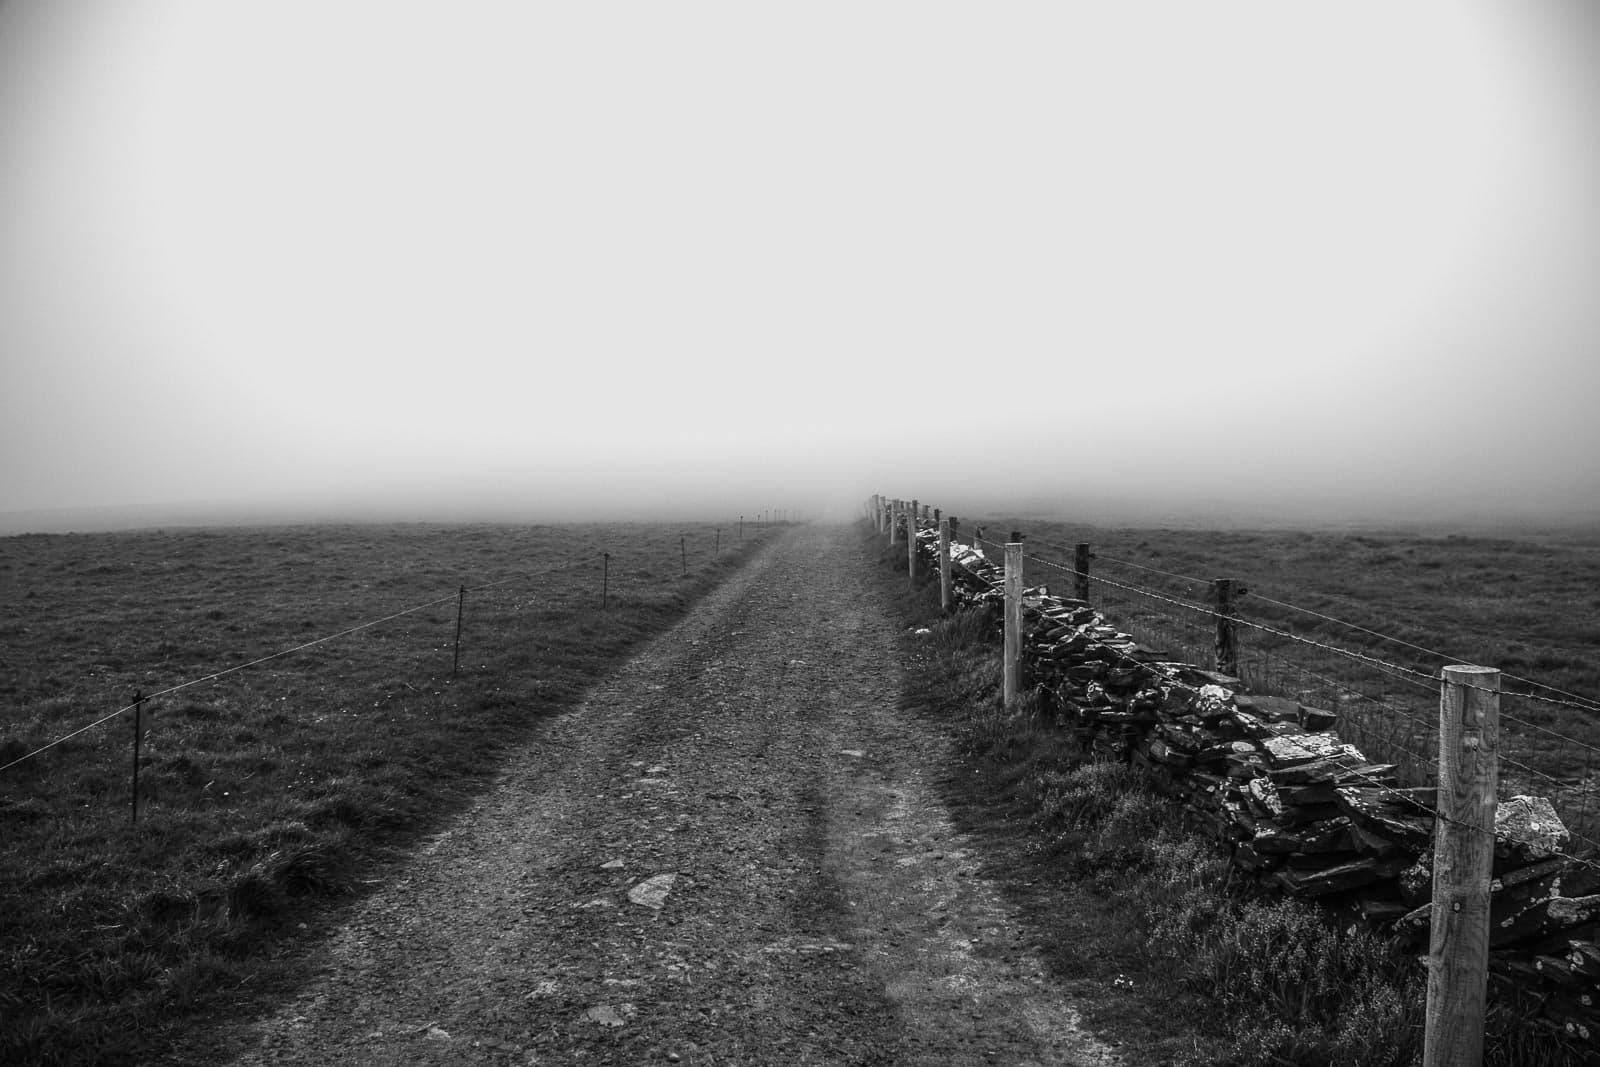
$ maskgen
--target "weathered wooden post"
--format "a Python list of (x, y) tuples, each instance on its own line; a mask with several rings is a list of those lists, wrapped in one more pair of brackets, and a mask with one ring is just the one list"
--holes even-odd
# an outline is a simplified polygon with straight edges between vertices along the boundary
[(1089, 585), (1089, 570), (1092, 557), (1090, 543), (1077, 543), (1075, 547), (1074, 580), (1074, 594), (1077, 599), (1088, 602), (1090, 596)]
[(916, 558), (917, 540), (916, 536), (917, 524), (917, 506), (914, 500), (912, 508), (907, 518), (907, 554), (908, 582), (914, 586), (916, 578)]
[(1004, 545), (1004, 578), (1005, 582), (1003, 696), (1005, 707), (1014, 706), (1018, 692), (1020, 671), (1024, 545), (1016, 541), (1014, 536), (1014, 540)]
[(940, 600), (942, 613), (947, 614), (952, 610), (952, 578), (950, 544), (951, 540), (951, 520), (941, 519), (939, 523), (939, 535), (938, 550), (940, 585)]
[(1471, 1067), (1482, 1062), (1489, 928), (1490, 883), (1493, 854), (1498, 768), (1499, 670), (1479, 666), (1459, 665), (1443, 667), (1440, 700), (1439, 774), (1423, 1067)]
[(1215, 608), (1214, 615), (1216, 629), (1215, 636), (1215, 670), (1226, 675), (1237, 676), (1237, 636), (1235, 626), (1236, 610), (1234, 606), (1234, 596), (1237, 591), (1235, 579), (1221, 578), (1212, 581)]
[(899, 524), (898, 526), (900, 511), (899, 502), (895, 501), (891, 508), (889, 516), (889, 543), (891, 547), (898, 544)]

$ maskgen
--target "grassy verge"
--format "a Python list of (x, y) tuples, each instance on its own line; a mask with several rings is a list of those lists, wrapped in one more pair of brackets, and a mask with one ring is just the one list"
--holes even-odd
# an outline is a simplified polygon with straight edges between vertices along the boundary
[[(291, 980), (290, 948), (381, 875), (383, 862), (439, 825), (494, 774), (498, 758), (746, 560), (756, 538), (714, 552), (714, 528), (615, 525), (586, 527), (326, 527), (0, 539), (0, 600), (9, 607), (0, 631), (0, 764), (125, 704), (137, 688), (149, 693), (439, 598), (440, 604), (180, 691), (145, 708), (138, 824), (130, 812), (131, 715), (122, 716), (0, 774), (0, 1063), (142, 1063), (175, 1025)], [(470, 591), (463, 602), (460, 670), (454, 672), (458, 586), (478, 587), (523, 572), (527, 577)], [(601, 612), (602, 552), (610, 552), (606, 610)]]
[[(1208, 840), (1183, 831), (1177, 810), (1131, 767), (1084, 761), (1070, 732), (1057, 730), (1025, 702), (1009, 713), (1000, 707), (997, 625), (977, 612), (939, 618), (936, 588), (907, 589), (903, 553), (868, 535), (866, 551), (881, 556), (884, 585), (906, 625), (929, 631), (918, 639), (904, 699), (909, 710), (944, 721), (957, 739), (963, 763), (951, 774), (946, 794), (964, 829), (984, 843), (992, 876), (1015, 903), (1043, 956), (1094, 1030), (1119, 1037), (1134, 1062), (1200, 1065), (1406, 1065), (1420, 1058), (1425, 988), (1423, 968), (1402, 947), (1363, 928), (1337, 925), (1311, 904), (1265, 896), (1232, 876), (1229, 864)], [(1584, 1064), (1585, 1052), (1519, 1031), (1510, 1015), (1496, 1011), (1489, 1019), (1486, 1064)]]

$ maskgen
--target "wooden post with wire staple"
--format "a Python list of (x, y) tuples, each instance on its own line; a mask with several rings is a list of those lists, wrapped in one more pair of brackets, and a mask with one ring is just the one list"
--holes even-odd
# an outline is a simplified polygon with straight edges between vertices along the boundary
[(899, 529), (898, 522), (900, 514), (899, 502), (895, 501), (890, 510), (888, 523), (889, 527), (889, 544), (892, 547), (898, 544), (898, 539)]
[(132, 757), (131, 806), (131, 823), (136, 826), (138, 815), (138, 789), (140, 753), (142, 730), (142, 706), (144, 699), (141, 692), (136, 691), (133, 704), (134, 722)]
[(941, 613), (948, 615), (952, 607), (952, 572), (950, 547), (951, 543), (951, 519), (939, 519), (939, 539), (938, 546)]
[(1238, 658), (1237, 635), (1234, 621), (1237, 616), (1234, 600), (1236, 594), (1242, 594), (1244, 590), (1233, 579), (1219, 578), (1212, 581), (1215, 610), (1214, 615), (1216, 629), (1215, 638), (1215, 671), (1235, 677), (1238, 672)]
[(1498, 777), (1499, 670), (1479, 666), (1457, 665), (1443, 667), (1440, 697), (1440, 737), (1432, 903), (1423, 1067), (1457, 1067), (1482, 1063), (1490, 919), (1490, 889)]
[(1017, 541), (1015, 533), (1012, 541), (1004, 545), (1004, 580), (1005, 586), (1003, 663), (1003, 703), (1008, 708), (1013, 706), (1017, 698), (1019, 686), (1021, 643), (1023, 564), (1024, 545)]
[(452, 677), (457, 674), (459, 667), (465, 588), (464, 584), (459, 587), (458, 596), (458, 611), (455, 630), (453, 667), (452, 668)]
[(1076, 543), (1075, 548), (1074, 577), (1074, 594), (1076, 598), (1087, 603), (1090, 597), (1089, 579), (1090, 563), (1092, 557), (1090, 543)]

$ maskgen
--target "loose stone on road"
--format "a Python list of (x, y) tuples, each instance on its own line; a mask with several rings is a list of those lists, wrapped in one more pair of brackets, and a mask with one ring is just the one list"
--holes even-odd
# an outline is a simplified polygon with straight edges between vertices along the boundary
[(574, 710), (550, 722), (533, 743), (509, 761), (494, 787), (369, 898), (318, 951), (319, 971), (274, 1016), (224, 1027), (205, 1047), (231, 1047), (239, 1064), (563, 1063), (808, 1064), (1113, 1064), (1114, 1054), (1079, 1028), (1076, 1014), (1032, 953), (938, 798), (935, 785), (952, 761), (938, 728), (898, 710), (903, 637), (876, 594), (854, 530), (806, 525), (785, 534)]

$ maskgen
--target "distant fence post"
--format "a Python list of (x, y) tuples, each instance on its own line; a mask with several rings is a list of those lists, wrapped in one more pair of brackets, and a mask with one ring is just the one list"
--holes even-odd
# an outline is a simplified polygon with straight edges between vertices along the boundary
[(458, 673), (461, 645), (461, 636), (464, 605), (465, 584), (459, 586), (458, 597), (458, 611), (455, 630), (454, 651), (452, 671), (452, 677)]
[(1459, 665), (1443, 667), (1440, 700), (1439, 773), (1425, 1032), (1424, 1067), (1456, 1067), (1481, 1064), (1486, 994), (1490, 894), (1498, 773), (1499, 670), (1479, 666)]
[(134, 727), (132, 757), (131, 824), (136, 825), (138, 816), (138, 787), (140, 752), (142, 729), (142, 707), (143, 701), (142, 692), (136, 692), (134, 702)]
[(1220, 578), (1212, 581), (1215, 610), (1214, 615), (1216, 628), (1215, 639), (1215, 671), (1236, 677), (1238, 669), (1237, 635), (1235, 626), (1236, 610), (1233, 602), (1237, 591), (1235, 579)]
[(951, 520), (942, 518), (939, 522), (939, 539), (938, 546), (941, 612), (947, 614), (952, 610), (952, 577), (950, 545), (951, 541)]
[(1074, 580), (1074, 594), (1076, 598), (1087, 603), (1090, 597), (1089, 579), (1090, 562), (1092, 558), (1090, 543), (1077, 543), (1075, 547)]
[(1015, 703), (1018, 694), (1020, 666), (1024, 545), (1016, 541), (1014, 533), (1014, 540), (1004, 545), (1004, 579), (1005, 583), (1003, 697), (1005, 706), (1009, 708)]

